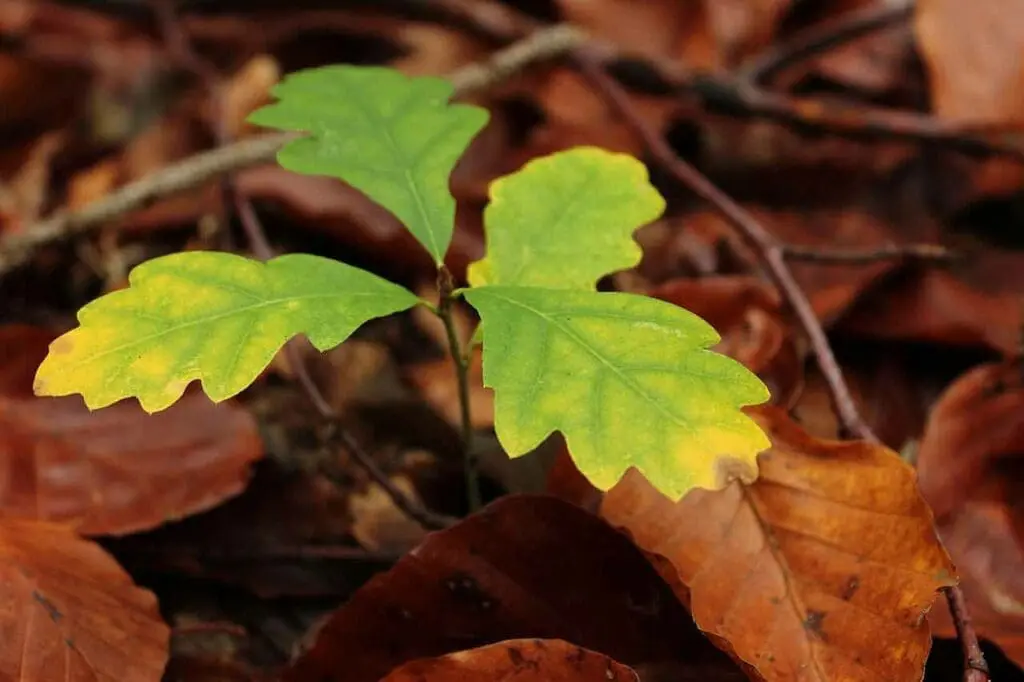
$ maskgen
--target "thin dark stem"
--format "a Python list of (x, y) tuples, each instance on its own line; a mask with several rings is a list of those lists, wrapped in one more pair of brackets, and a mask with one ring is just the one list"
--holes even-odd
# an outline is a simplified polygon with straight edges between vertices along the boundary
[(864, 35), (908, 19), (913, 14), (913, 4), (891, 6), (884, 3), (879, 6), (871, 6), (845, 14), (802, 31), (788, 41), (765, 50), (744, 63), (738, 70), (738, 77), (749, 82), (762, 84), (769, 81), (781, 71), (799, 62), (842, 45)]
[(944, 590), (960, 643), (965, 661), (964, 682), (988, 682), (990, 678), (990, 671), (979, 641), (966, 605), (966, 600), (958, 585)]
[(457, 297), (454, 293), (454, 281), (450, 272), (443, 264), (438, 271), (438, 288), (440, 297), (437, 313), (444, 324), (450, 353), (455, 368), (459, 399), (464, 471), (469, 512), (476, 512), (482, 505), (477, 458), (474, 443), (474, 430), (471, 415), (470, 388), (468, 367), (469, 363), (467, 354), (462, 347), (452, 313)]

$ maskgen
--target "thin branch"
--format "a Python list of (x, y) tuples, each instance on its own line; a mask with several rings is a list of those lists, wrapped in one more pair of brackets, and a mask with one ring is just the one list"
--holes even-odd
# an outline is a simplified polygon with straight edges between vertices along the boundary
[(962, 590), (957, 585), (944, 590), (958, 637), (960, 641), (965, 663), (964, 682), (990, 682), (990, 671), (971, 619)]
[[(37, 248), (86, 233), (158, 199), (197, 187), (218, 176), (250, 166), (272, 161), (283, 144), (299, 135), (292, 133), (272, 133), (250, 138), (187, 158), (129, 184), (78, 211), (59, 213), (27, 228), (22, 232), (0, 239), (0, 276), (27, 262)], [(450, 76), (457, 97), (461, 97), (488, 89), (534, 64), (566, 54), (584, 42), (584, 34), (569, 26), (557, 25), (543, 29), (496, 53), (486, 63), (469, 65), (458, 70)]]
[(769, 81), (781, 71), (799, 62), (835, 48), (872, 32), (909, 19), (913, 13), (913, 4), (908, 2), (901, 5), (874, 5), (850, 12), (802, 31), (788, 41), (768, 48), (745, 62), (737, 71), (738, 79), (752, 83), (763, 84)]
[(928, 244), (887, 245), (875, 248), (862, 249), (817, 247), (789, 244), (780, 244), (785, 260), (798, 261), (829, 265), (856, 265), (888, 260), (910, 260), (936, 262), (947, 262), (957, 259), (957, 254), (943, 246)]

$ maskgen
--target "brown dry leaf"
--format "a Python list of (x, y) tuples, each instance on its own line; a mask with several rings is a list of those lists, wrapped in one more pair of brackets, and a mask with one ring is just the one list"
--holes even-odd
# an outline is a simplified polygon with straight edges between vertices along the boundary
[[(1012, 292), (1014, 283), (1008, 280), (1003, 291), (994, 291), (970, 284), (941, 269), (912, 270), (866, 294), (837, 326), (837, 331), (869, 338), (936, 343), (953, 346), (981, 346), (1009, 355), (1015, 354), (1020, 344), (1020, 331), (1024, 326), (1024, 306), (1019, 292)], [(1012, 271), (1003, 268), (995, 268), (992, 274), (1010, 280)]]
[(1024, 33), (1024, 15), (1017, 0), (978, 0), (968, 3), (957, 0), (919, 0), (915, 5), (915, 29), (919, 46), (929, 74), (933, 108), (940, 116), (978, 124), (1024, 123)]
[[(362, 546), (369, 550), (401, 555), (407, 552), (419, 544), (427, 533), (420, 524), (406, 513), (396, 506), (391, 496), (378, 483), (370, 483), (364, 491), (351, 494), (349, 501), (349, 512), (352, 519), (351, 533)], [(417, 503), (421, 503), (413, 482), (406, 476), (392, 477), (391, 482), (410, 499)]]
[(0, 679), (27, 682), (159, 682), (168, 656), (169, 630), (160, 617), (155, 596), (133, 584), (129, 575), (95, 543), (80, 538), (68, 527), (54, 523), (4, 519), (0, 523), (0, 616)]
[(403, 25), (396, 31), (394, 38), (407, 47), (409, 54), (390, 63), (389, 67), (397, 69), (411, 76), (444, 76), (469, 63), (479, 61), (487, 55), (486, 46), (466, 32), (432, 24), (409, 22)]
[(18, 231), (38, 220), (46, 204), (49, 192), (51, 164), (55, 156), (65, 145), (65, 133), (56, 131), (43, 135), (32, 145), (21, 167), (13, 177), (3, 183), (0, 189), (0, 212), (10, 217), (6, 227), (11, 231)]
[(932, 408), (919, 446), (917, 461), (920, 489), (939, 519), (956, 511), (968, 498), (997, 458), (1024, 453), (1024, 367), (1018, 359), (1001, 363), (983, 364), (967, 372), (949, 386)]
[(241, 492), (248, 480), (250, 464), (262, 457), (263, 449), (254, 419), (241, 407), (228, 403), (216, 405), (200, 393), (189, 393), (169, 410), (148, 416), (136, 403), (125, 401), (95, 412), (88, 411), (79, 397), (37, 398), (32, 393), (32, 378), (55, 334), (37, 327), (11, 325), (0, 328), (0, 346), (5, 350), (0, 369), (0, 515), (72, 523), (81, 534), (118, 535), (155, 527), (167, 521), (205, 510)]
[(773, 448), (759, 456), (760, 477), (751, 487), (735, 483), (721, 492), (693, 491), (676, 504), (661, 495), (634, 469), (605, 496), (600, 513), (615, 525), (627, 529), (641, 549), (666, 557), (677, 572), (696, 623), (727, 651), (758, 670), (764, 680), (920, 680), (931, 642), (925, 616), (940, 588), (954, 584), (953, 566), (934, 533), (932, 515), (917, 490), (913, 470), (889, 449), (860, 442), (821, 441), (810, 437), (774, 407), (750, 411), (772, 437)]
[(545, 496), (517, 495), (504, 497), (451, 528), (428, 535), (424, 542), (387, 572), (372, 579), (326, 621), (313, 644), (282, 677), (286, 682), (322, 681), (375, 682), (405, 661), (445, 654), (508, 639), (531, 637), (562, 639), (605, 654), (628, 665), (674, 661), (702, 667), (717, 680), (743, 680), (741, 672), (697, 632), (690, 617), (643, 554), (629, 540), (596, 517), (564, 501)]
[(723, 338), (714, 350), (735, 358), (761, 377), (769, 386), (775, 404), (786, 405), (802, 383), (803, 365), (800, 351), (796, 345), (797, 335), (790, 330), (783, 318), (781, 301), (775, 289), (763, 281), (753, 277), (741, 276), (719, 276), (694, 279), (677, 278), (661, 284), (649, 291), (649, 295), (678, 305), (700, 316), (713, 326)]
[(410, 661), (391, 672), (380, 682), (491, 682), (495, 680), (507, 682), (638, 682), (639, 678), (633, 670), (600, 653), (588, 650), (565, 641), (554, 639), (514, 639), (451, 654), (440, 657)]

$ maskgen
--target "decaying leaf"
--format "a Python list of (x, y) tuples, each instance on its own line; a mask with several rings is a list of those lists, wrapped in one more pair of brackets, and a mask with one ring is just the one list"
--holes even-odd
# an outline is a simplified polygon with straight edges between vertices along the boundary
[(115, 561), (96, 544), (78, 537), (69, 527), (54, 523), (4, 519), (0, 521), (0, 628), (0, 679), (28, 682), (159, 682), (168, 656), (169, 630), (160, 617), (155, 596), (137, 587)]
[(689, 615), (642, 553), (600, 519), (564, 501), (545, 496), (517, 495), (503, 498), (451, 528), (428, 535), (422, 545), (359, 590), (326, 621), (313, 644), (284, 675), (285, 682), (323, 681), (375, 682), (405, 661), (445, 654), (510, 639), (533, 637), (563, 639), (630, 665), (676, 661), (695, 666), (721, 680), (742, 680), (742, 673), (697, 632)]
[(977, 484), (997, 458), (1024, 453), (1024, 367), (1018, 359), (1000, 363), (983, 364), (960, 376), (942, 395), (931, 410), (917, 455), (917, 461), (921, 490), (937, 517), (943, 517), (954, 512), (966, 501)]
[(761, 475), (750, 487), (737, 483), (720, 492), (693, 491), (675, 505), (633, 470), (605, 496), (600, 513), (613, 524), (627, 529), (642, 549), (666, 557), (680, 578), (682, 597), (687, 599), (697, 625), (734, 656), (758, 670), (764, 680), (920, 680), (931, 642), (925, 617), (940, 587), (954, 584), (953, 566), (935, 535), (932, 515), (917, 489), (913, 470), (893, 451), (859, 442), (822, 441), (811, 438), (773, 407), (752, 411), (771, 435), (773, 448), (759, 456)]
[(42, 399), (32, 396), (32, 377), (54, 334), (43, 329), (21, 325), (0, 327), (3, 358), (0, 362), (0, 516), (65, 522), (84, 534), (117, 535), (152, 528), (167, 521), (203, 511), (241, 492), (248, 480), (250, 465), (264, 455), (255, 420), (243, 408), (232, 404), (215, 405), (203, 396), (192, 392), (172, 408), (158, 415), (147, 415), (135, 404), (121, 403), (102, 411), (90, 412), (77, 397)]
[(420, 659), (404, 664), (385, 677), (381, 682), (490, 682), (497, 680), (512, 682), (635, 682), (640, 679), (633, 670), (602, 654), (556, 639), (519, 639), (510, 640), (430, 659)]

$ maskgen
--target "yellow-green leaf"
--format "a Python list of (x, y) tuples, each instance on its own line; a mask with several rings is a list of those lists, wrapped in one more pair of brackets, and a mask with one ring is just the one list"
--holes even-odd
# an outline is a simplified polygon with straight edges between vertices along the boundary
[(293, 72), (271, 90), (279, 100), (252, 113), (248, 120), (259, 125), (283, 130), (309, 132), (308, 136), (290, 142), (276, 155), (281, 167), (300, 173), (338, 177), (395, 214), (440, 265), (449, 246), (454, 226), (455, 202), (449, 188), (449, 175), (472, 138), (484, 127), (489, 115), (485, 108), (448, 103), (454, 88), (448, 81), (433, 77), (410, 78), (391, 68), (336, 65)]
[(594, 289), (598, 280), (606, 274), (635, 266), (641, 258), (641, 250), (632, 237), (635, 230), (659, 217), (665, 209), (665, 201), (649, 181), (646, 166), (633, 157), (593, 147), (580, 147), (529, 161), (522, 169), (491, 183), (490, 202), (483, 213), (487, 247), (486, 257), (470, 266), (467, 277), (473, 286), (492, 285), (533, 286), (568, 289)]
[(148, 413), (165, 409), (177, 400), (191, 381), (199, 378), (207, 395), (217, 402), (228, 398), (250, 385), (288, 339), (303, 332), (320, 351), (339, 344), (367, 320), (409, 308), (419, 301), (412, 293), (371, 273), (325, 258), (300, 254), (283, 255), (265, 263), (226, 253), (186, 252), (153, 259), (135, 268), (129, 276), (130, 287), (100, 297), (78, 311), (79, 326), (55, 340), (36, 374), (36, 395), (57, 396), (80, 393), (92, 410), (134, 396)]
[(707, 349), (720, 339), (714, 329), (696, 315), (665, 302), (638, 295), (506, 286), (486, 286), (465, 291), (464, 295), (482, 316), (484, 382), (495, 392), (495, 428), (500, 443), (512, 457), (529, 452), (552, 432), (560, 430), (578, 467), (596, 487), (609, 490), (632, 465), (666, 495), (676, 500), (692, 488), (719, 488), (732, 476), (751, 481), (756, 475), (756, 454), (770, 446), (767, 435), (739, 408), (767, 401), (769, 394), (763, 383), (740, 363)]

